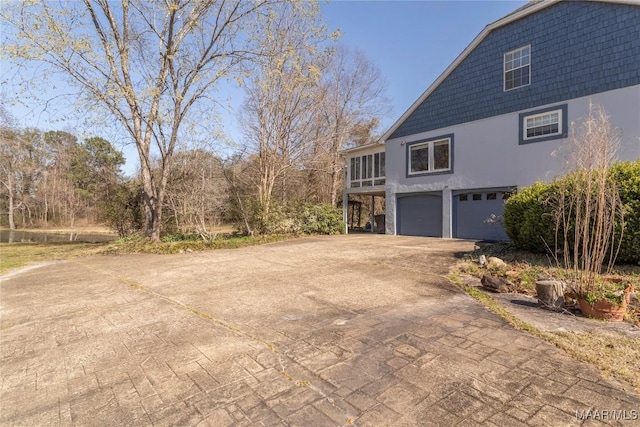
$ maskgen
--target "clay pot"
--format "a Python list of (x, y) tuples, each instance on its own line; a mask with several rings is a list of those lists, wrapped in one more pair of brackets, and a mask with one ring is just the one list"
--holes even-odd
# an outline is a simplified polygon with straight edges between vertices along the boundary
[(619, 306), (605, 299), (598, 300), (592, 304), (581, 298), (577, 299), (582, 313), (590, 317), (597, 319), (620, 322), (624, 320), (624, 316), (626, 312), (627, 304), (627, 295), (620, 306)]

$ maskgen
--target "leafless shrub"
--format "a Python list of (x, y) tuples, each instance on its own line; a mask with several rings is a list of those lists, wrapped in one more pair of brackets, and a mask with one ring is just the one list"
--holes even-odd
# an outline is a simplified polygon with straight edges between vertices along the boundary
[(572, 129), (572, 134), (568, 144), (567, 169), (568, 174), (558, 181), (558, 190), (552, 201), (554, 208), (556, 227), (556, 261), (560, 264), (560, 255), (565, 269), (569, 270), (575, 281), (575, 291), (579, 294), (587, 294), (596, 284), (596, 280), (601, 273), (611, 273), (621, 242), (623, 227), (616, 229), (616, 223), (623, 224), (623, 206), (620, 199), (617, 186), (611, 175), (610, 170), (615, 159), (621, 133), (612, 127), (608, 116), (602, 107), (590, 103), (588, 115), (582, 123)]

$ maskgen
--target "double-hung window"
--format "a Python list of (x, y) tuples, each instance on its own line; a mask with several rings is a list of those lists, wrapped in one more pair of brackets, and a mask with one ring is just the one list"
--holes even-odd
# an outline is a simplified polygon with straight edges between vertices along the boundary
[(419, 141), (414, 143), (408, 144), (408, 175), (419, 175), (431, 173), (446, 172), (452, 170), (452, 155), (451, 157), (452, 148), (453, 134), (445, 137), (440, 137), (425, 141)]
[(524, 139), (528, 139), (548, 135), (558, 134), (561, 130), (561, 110), (556, 110), (551, 112), (525, 117), (525, 132)]
[(531, 70), (530, 66), (531, 60), (531, 46), (530, 45), (508, 52), (504, 54), (504, 90), (507, 91), (531, 84)]

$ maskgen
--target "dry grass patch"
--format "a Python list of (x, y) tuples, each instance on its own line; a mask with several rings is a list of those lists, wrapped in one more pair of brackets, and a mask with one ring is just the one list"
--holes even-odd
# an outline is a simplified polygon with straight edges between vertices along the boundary
[(102, 243), (85, 243), (69, 242), (67, 243), (0, 243), (0, 274), (12, 269), (19, 268), (31, 263), (56, 260), (61, 260), (97, 254), (104, 250), (108, 244)]
[(114, 242), (96, 243), (65, 242), (61, 243), (0, 243), (0, 274), (12, 269), (19, 268), (35, 262), (62, 260), (78, 257), (102, 254), (123, 254), (138, 253), (173, 254), (218, 249), (231, 249), (277, 242), (297, 237), (292, 235), (242, 236), (220, 235), (214, 241), (197, 240), (172, 242), (153, 242), (147, 239), (137, 236), (121, 239)]
[(624, 380), (631, 384), (640, 394), (640, 340), (623, 336), (587, 334), (580, 334), (568, 332), (551, 332), (544, 335), (551, 335), (548, 340), (580, 360), (594, 365), (606, 373)]

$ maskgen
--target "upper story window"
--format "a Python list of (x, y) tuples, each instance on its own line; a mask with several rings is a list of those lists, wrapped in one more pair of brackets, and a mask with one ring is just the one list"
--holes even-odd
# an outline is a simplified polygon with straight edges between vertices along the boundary
[(504, 90), (507, 91), (530, 84), (530, 45), (508, 52), (504, 54)]
[(526, 112), (519, 115), (519, 128), (520, 132), (519, 139), (519, 144), (524, 144), (568, 137), (567, 136), (567, 104), (564, 104), (535, 111)]
[(385, 155), (384, 151), (379, 153), (371, 154), (350, 158), (350, 188), (368, 187), (378, 185), (385, 185)]
[(423, 141), (418, 141), (414, 143), (408, 144), (408, 175), (414, 175), (441, 172), (446, 172), (452, 170), (452, 158), (451, 153), (452, 147), (453, 135), (449, 135), (444, 137), (439, 137), (431, 140)]

